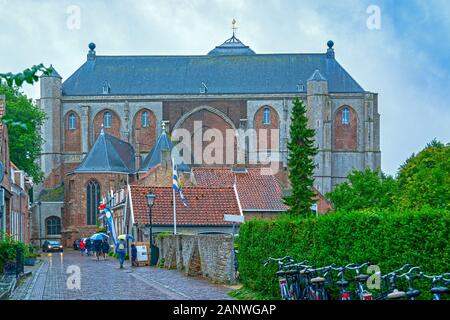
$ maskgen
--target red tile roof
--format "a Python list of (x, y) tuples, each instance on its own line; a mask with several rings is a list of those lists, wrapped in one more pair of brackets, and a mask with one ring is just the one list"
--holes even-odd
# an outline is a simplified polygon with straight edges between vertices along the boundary
[[(229, 214), (240, 215), (239, 207), (233, 187), (214, 188), (204, 187), (184, 187), (183, 192), (189, 206), (188, 208), (183, 205), (178, 194), (176, 194), (177, 225), (227, 225), (231, 223), (223, 221), (224, 214)], [(131, 185), (131, 194), (135, 223), (142, 224), (149, 224), (149, 209), (146, 202), (146, 195), (150, 192), (154, 193), (156, 197), (154, 205), (152, 209), (152, 223), (155, 225), (173, 225), (173, 202), (172, 187), (148, 187)]]
[(214, 168), (206, 168), (198, 167), (193, 169), (196, 181), (200, 186), (221, 187), (232, 187), (235, 181), (241, 206), (243, 211), (257, 210), (258, 211), (285, 211), (289, 209), (282, 201), (283, 194), (280, 186), (273, 174), (267, 169), (249, 169), (245, 172), (239, 173), (234, 172), (230, 169)]

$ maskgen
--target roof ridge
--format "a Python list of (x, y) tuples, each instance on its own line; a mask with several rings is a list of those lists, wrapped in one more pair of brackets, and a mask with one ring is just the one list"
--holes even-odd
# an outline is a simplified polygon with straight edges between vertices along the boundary
[(106, 155), (105, 153), (106, 158), (107, 166), (110, 170), (112, 169), (111, 166), (109, 159), (109, 153), (110, 151), (108, 147), (106, 142), (106, 138), (105, 138), (107, 134), (107, 133), (102, 132), (104, 133), (102, 134), (101, 132), (100, 135), (101, 137), (103, 134), (103, 140), (104, 146), (106, 153), (105, 151)]
[(152, 58), (150, 57), (159, 58), (182, 58), (180, 57), (190, 58), (195, 57), (193, 58), (200, 57), (211, 58), (235, 56), (251, 57), (255, 56), (274, 55), (322, 55), (326, 56), (326, 53), (315, 52), (307, 53), (285, 52), (287, 53), (258, 53), (250, 55), (246, 54), (238, 54), (216, 55), (201, 54), (195, 55), (96, 55), (96, 59), (101, 58)]
[[(188, 189), (233, 189), (233, 186), (223, 186), (219, 187), (211, 186), (191, 186), (185, 185), (187, 186), (183, 186), (183, 190)], [(133, 188), (146, 188), (159, 189), (171, 189), (174, 187), (172, 186), (146, 186), (130, 184), (130, 187)]]

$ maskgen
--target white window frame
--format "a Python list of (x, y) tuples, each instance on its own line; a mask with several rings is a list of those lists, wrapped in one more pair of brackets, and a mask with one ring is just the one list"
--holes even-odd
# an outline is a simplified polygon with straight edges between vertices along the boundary
[(344, 107), (342, 110), (341, 119), (341, 123), (344, 125), (349, 125), (350, 123), (350, 111), (348, 107)]
[(107, 111), (106, 111), (103, 116), (103, 122), (104, 128), (111, 128), (112, 124), (112, 116), (111, 112)]
[(268, 125), (270, 124), (271, 112), (270, 108), (266, 107), (263, 110), (263, 125)]
[(76, 117), (74, 113), (70, 113), (72, 114), (69, 114), (68, 119), (68, 126), (69, 130), (76, 130), (77, 122), (77, 121)]
[(149, 115), (148, 111), (143, 111), (141, 117), (141, 127), (144, 128), (148, 128), (149, 126)]

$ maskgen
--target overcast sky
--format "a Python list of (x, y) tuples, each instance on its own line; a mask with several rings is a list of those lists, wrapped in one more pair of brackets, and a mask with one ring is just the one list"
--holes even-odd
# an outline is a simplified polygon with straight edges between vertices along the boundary
[[(140, 1), (110, 0), (62, 1), (0, 0), (0, 72), (17, 72), (36, 63), (52, 64), (65, 80), (86, 60), (88, 42), (96, 42), (98, 55), (153, 55), (204, 54), (231, 36), (231, 20), (237, 19), (237, 37), (257, 53), (304, 53), (325, 52), (327, 40), (332, 39), (335, 43), (336, 58), (365, 90), (379, 93), (379, 111), (381, 115), (382, 170), (390, 174), (395, 174), (399, 166), (409, 155), (422, 149), (426, 143), (436, 138), (446, 143), (450, 142), (450, 105), (448, 101), (450, 90), (450, 1), (444, 0), (323, 1), (285, 0), (202, 0), (188, 1), (156, 0)], [(23, 89), (30, 96), (38, 99), (39, 85)], [(376, 8), (380, 9), (380, 25), (376, 17)]]

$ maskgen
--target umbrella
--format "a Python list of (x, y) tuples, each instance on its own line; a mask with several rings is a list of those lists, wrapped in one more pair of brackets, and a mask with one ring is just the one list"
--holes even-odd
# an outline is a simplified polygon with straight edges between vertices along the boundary
[(109, 238), (109, 236), (103, 233), (97, 233), (93, 235), (89, 238), (92, 240), (102, 240), (106, 238)]
[(118, 240), (134, 240), (134, 237), (128, 234), (122, 234), (118, 236)]

